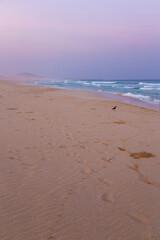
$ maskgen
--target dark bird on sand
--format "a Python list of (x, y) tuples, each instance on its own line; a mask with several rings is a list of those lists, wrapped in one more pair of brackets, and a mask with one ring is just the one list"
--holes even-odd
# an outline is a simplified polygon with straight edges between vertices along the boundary
[(118, 107), (116, 106), (111, 109), (114, 110)]

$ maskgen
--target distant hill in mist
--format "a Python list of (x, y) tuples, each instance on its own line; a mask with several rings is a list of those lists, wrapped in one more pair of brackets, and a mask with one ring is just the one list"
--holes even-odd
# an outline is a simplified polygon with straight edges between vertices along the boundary
[(38, 78), (36, 77), (40, 78), (44, 78), (41, 76), (30, 73), (19, 73), (15, 75), (18, 77), (23, 77), (27, 78), (25, 77), (30, 78), (35, 78), (33, 77)]
[(1, 75), (0, 76), (0, 80), (5, 80), (7, 78), (5, 76)]

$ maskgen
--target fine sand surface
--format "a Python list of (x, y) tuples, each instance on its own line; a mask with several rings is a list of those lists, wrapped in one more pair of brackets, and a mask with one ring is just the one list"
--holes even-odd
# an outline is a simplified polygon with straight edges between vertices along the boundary
[[(105, 99), (95, 94), (77, 90), (59, 90), (43, 87), (29, 86), (0, 81), (0, 124), (1, 128), (0, 137), (0, 240), (46, 240), (50, 239), (61, 240), (160, 240), (160, 130), (160, 111), (138, 107)], [(116, 105), (118, 106), (116, 110), (111, 110)]]

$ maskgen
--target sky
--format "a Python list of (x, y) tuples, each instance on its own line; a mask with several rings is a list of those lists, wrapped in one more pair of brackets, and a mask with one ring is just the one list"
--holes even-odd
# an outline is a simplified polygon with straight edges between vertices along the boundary
[(128, 0), (26, 0), (0, 0), (0, 75), (17, 74), (15, 73), (27, 72), (48, 77), (59, 78), (112, 79), (160, 79), (160, 0), (136, 0), (132, 1)]

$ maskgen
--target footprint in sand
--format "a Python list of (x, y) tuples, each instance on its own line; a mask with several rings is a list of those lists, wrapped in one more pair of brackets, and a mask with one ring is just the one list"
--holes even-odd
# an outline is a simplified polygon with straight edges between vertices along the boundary
[(75, 157), (77, 155), (73, 152), (69, 152), (68, 154), (67, 152), (67, 156)]
[(80, 160), (77, 162), (84, 164), (86, 164), (88, 162), (84, 159)]
[(67, 133), (66, 135), (68, 139), (73, 140), (75, 140), (74, 136), (70, 133)]
[(135, 170), (139, 175), (142, 180), (147, 183), (153, 185), (155, 185), (155, 182), (151, 179), (145, 176), (140, 172), (140, 168), (138, 164), (134, 164), (132, 168), (131, 166), (131, 169)]
[(133, 167), (130, 168), (138, 172), (140, 171), (140, 168), (138, 164), (134, 164)]
[(31, 114), (35, 112), (31, 111), (30, 112), (26, 112), (26, 113)]
[(109, 122), (102, 122), (99, 124), (109, 124)]
[(151, 179), (147, 177), (140, 173), (139, 174), (139, 175), (143, 181), (149, 184), (154, 185), (155, 185), (155, 182)]
[(110, 144), (107, 142), (105, 142), (99, 139), (94, 142), (96, 143), (100, 143), (107, 146)]
[(102, 200), (106, 202), (114, 202), (115, 201), (114, 197), (112, 193), (104, 193), (101, 197)]
[(102, 159), (103, 161), (111, 163), (112, 161), (112, 159), (111, 158), (103, 157)]
[(121, 151), (125, 151), (127, 149), (120, 147), (117, 148)]
[(47, 240), (48, 238), (48, 240), (52, 240), (56, 238), (53, 236), (48, 236)]
[(81, 134), (81, 135), (87, 137), (85, 136), (89, 136), (89, 134)]
[(106, 151), (100, 151), (98, 152), (106, 155), (108, 155), (108, 152)]
[(103, 145), (108, 146), (110, 144), (107, 142), (102, 142)]
[(112, 123), (119, 124), (124, 124), (126, 123), (122, 120), (118, 121)]
[(88, 175), (91, 175), (93, 173), (91, 169), (87, 168), (83, 170), (83, 174), (84, 173)]
[(141, 215), (133, 213), (129, 213), (128, 215), (134, 220), (137, 222), (144, 224), (148, 224), (149, 222), (148, 218), (143, 215)]
[(60, 145), (59, 148), (67, 149), (69, 147), (65, 145)]
[(148, 153), (143, 151), (141, 152), (130, 153), (130, 156), (134, 158), (134, 159), (147, 158), (153, 158), (156, 156), (154, 154), (150, 153)]
[(113, 182), (105, 178), (99, 178), (98, 180), (104, 183), (105, 184), (107, 184), (109, 186), (113, 184)]
[(10, 107), (12, 108), (8, 108), (8, 110), (17, 110), (19, 108)]
[(94, 142), (97, 143), (102, 143), (103, 141), (99, 139), (98, 139)]
[(88, 149), (87, 145), (83, 145), (85, 144), (81, 145), (81, 148), (84, 149)]

